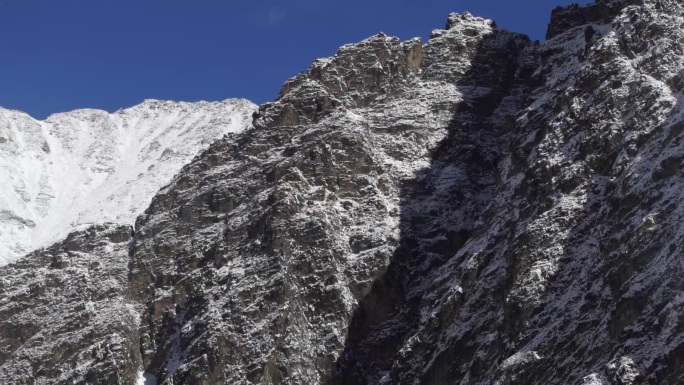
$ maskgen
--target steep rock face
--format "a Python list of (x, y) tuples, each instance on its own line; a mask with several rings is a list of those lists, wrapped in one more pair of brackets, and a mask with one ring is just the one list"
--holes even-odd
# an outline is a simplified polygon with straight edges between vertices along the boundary
[(0, 383), (21, 385), (44, 384), (135, 384), (141, 364), (138, 336), (141, 306), (126, 299), (123, 295), (128, 283), (128, 246), (132, 232), (132, 228), (109, 225), (103, 225), (70, 235), (65, 241), (26, 256), (14, 264), (0, 268)]
[(147, 100), (143, 104), (111, 114), (97, 110), (81, 110), (49, 116), (45, 121), (38, 121), (23, 113), (16, 111), (0, 109), (0, 265), (5, 264), (28, 252), (55, 242), (77, 229), (82, 229), (94, 224), (110, 222), (132, 225), (136, 218), (148, 205), (155, 193), (172, 179), (179, 169), (225, 133), (242, 131), (250, 126), (251, 114), (257, 107), (246, 100), (230, 100), (212, 103), (205, 102), (187, 103)]
[[(307, 72), (286, 82), (277, 100), (259, 107), (252, 130), (220, 139), (189, 164), (155, 198), (137, 222), (135, 234), (128, 242), (127, 277), (116, 297), (115, 309), (131, 308), (130, 317), (118, 324), (140, 329), (123, 340), (116, 352), (132, 352), (101, 372), (113, 383), (128, 384), (142, 367), (164, 384), (573, 384), (600, 385), (677, 384), (684, 382), (684, 288), (681, 279), (683, 181), (681, 171), (684, 110), (680, 104), (684, 63), (682, 4), (671, 0), (605, 0), (589, 6), (555, 10), (544, 44), (497, 28), (489, 21), (469, 15), (450, 15), (445, 29), (434, 31), (425, 46), (418, 40), (402, 41), (382, 34), (341, 48), (334, 57), (316, 61)], [(32, 361), (17, 361), (18, 351), (38, 347), (48, 352), (58, 332), (41, 323), (46, 340), (5, 337), (0, 357), (3, 372), (16, 377)], [(16, 277), (50, 262), (36, 255), (4, 269)], [(94, 229), (93, 242), (119, 251)], [(109, 335), (100, 328), (88, 338), (106, 341)], [(24, 304), (42, 303), (42, 296), (22, 298)], [(17, 277), (7, 288), (26, 290)], [(0, 304), (12, 304), (6, 292), (0, 292)], [(59, 366), (61, 355), (45, 361)], [(27, 311), (22, 319), (41, 319)]]
[[(682, 6), (675, 1), (635, 3), (610, 3), (611, 23), (592, 18), (554, 31), (553, 38), (540, 47), (542, 61), (537, 76), (543, 83), (530, 94), (530, 99), (517, 120), (507, 153), (499, 164), (497, 191), (463, 246), (444, 251), (439, 259), (414, 246), (408, 262), (393, 271), (391, 292), (381, 286), (363, 302), (386, 303), (389, 298), (397, 303), (387, 316), (369, 323), (364, 312), (357, 313), (349, 334), (359, 336), (349, 341), (340, 372), (341, 383), (464, 384), (675, 384), (684, 381), (681, 355), (684, 348), (681, 267), (682, 229), (681, 128), (681, 72), (684, 67), (682, 40)], [(567, 13), (592, 12), (597, 5), (586, 8), (570, 7)], [(425, 222), (438, 224), (442, 219), (436, 215)], [(404, 294), (400, 300), (394, 299), (397, 286)]]
[[(148, 329), (144, 332), (143, 352), (147, 367), (168, 383), (322, 383), (330, 381), (344, 347), (348, 322), (358, 302), (391, 261), (404, 253), (402, 223), (413, 222), (414, 226), (437, 214), (443, 222), (419, 229), (425, 249), (438, 250), (462, 243), (496, 187), (496, 166), (507, 130), (527, 94), (526, 82), (536, 67), (535, 49), (526, 37), (493, 28), (492, 22), (467, 15), (452, 15), (445, 30), (436, 30), (424, 48), (417, 39), (406, 42), (380, 34), (358, 44), (343, 46), (333, 58), (316, 61), (308, 72), (287, 82), (278, 100), (261, 107), (255, 119), (255, 130), (236, 138), (217, 142), (154, 199), (151, 206), (136, 224), (138, 230), (133, 246), (132, 292), (149, 302)], [(434, 152), (439, 152), (440, 165), (427, 170)], [(423, 191), (420, 197), (408, 197), (408, 191)], [(418, 172), (425, 180), (415, 179)]]

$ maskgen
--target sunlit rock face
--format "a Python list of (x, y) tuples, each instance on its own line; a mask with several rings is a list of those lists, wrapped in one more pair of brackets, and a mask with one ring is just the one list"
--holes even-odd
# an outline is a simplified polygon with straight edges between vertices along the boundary
[[(466, 14), (450, 14), (445, 29), (434, 30), (427, 42), (401, 40), (381, 34), (340, 48), (334, 57), (315, 61), (309, 70), (286, 82), (276, 101), (262, 105), (254, 116), (253, 129), (220, 139), (188, 164), (154, 198), (128, 237), (114, 237), (126, 250), (124, 258), (105, 228), (90, 229), (91, 241), (66, 242), (2, 269), (0, 276), (18, 277), (40, 268), (44, 275), (59, 268), (64, 282), (77, 281), (84, 270), (63, 268), (63, 260), (80, 267), (85, 256), (96, 253), (107, 262), (120, 255), (120, 278), (114, 283), (109, 311), (133, 317), (119, 322), (137, 332), (122, 332), (118, 352), (132, 351), (116, 370), (114, 383), (136, 384), (142, 371), (161, 384), (570, 384), (600, 385), (677, 384), (684, 382), (684, 285), (681, 281), (684, 207), (682, 77), (684, 65), (683, 7), (675, 1), (606, 1), (554, 11), (547, 42), (533, 42), (521, 35), (498, 29), (493, 22)], [(40, 366), (19, 362), (19, 346), (34, 355), (54, 349), (54, 338), (69, 331), (75, 352), (81, 352), (82, 329), (50, 329), (37, 312), (24, 312), (39, 325), (0, 347), (0, 379), (18, 379), (20, 371), (37, 375)], [(77, 305), (86, 299), (51, 291), (35, 294), (16, 277), (0, 289), (0, 304), (17, 299), (26, 309), (49, 300)], [(113, 330), (97, 332), (86, 319), (83, 327), (96, 342), (108, 338)], [(1, 324), (4, 330), (23, 330), (16, 316)], [(56, 354), (45, 361), (55, 368), (70, 362)], [(104, 354), (104, 344), (89, 347), (93, 357)], [(85, 369), (100, 361), (84, 358)], [(99, 265), (87, 264), (95, 276)]]

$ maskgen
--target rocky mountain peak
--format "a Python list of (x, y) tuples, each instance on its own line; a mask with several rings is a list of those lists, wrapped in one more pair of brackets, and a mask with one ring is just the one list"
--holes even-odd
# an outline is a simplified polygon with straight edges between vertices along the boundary
[(576, 27), (583, 26), (594, 23), (599, 24), (605, 24), (610, 22), (612, 14), (617, 6), (615, 5), (610, 5), (606, 2), (598, 2), (593, 4), (582, 6), (576, 4), (564, 7), (557, 7), (552, 11), (551, 18), (547, 31), (546, 38), (547, 40), (552, 38), (559, 34)]
[(340, 48), (334, 57), (315, 61), (307, 72), (289, 80), (284, 86), (276, 102), (261, 106), (254, 124), (258, 127), (269, 127), (283, 125), (291, 126), (309, 123), (315, 123), (338, 108), (352, 108), (370, 105), (399, 92), (416, 79), (416, 75), (422, 66), (422, 46), (419, 38), (402, 43), (397, 37), (390, 37), (384, 34), (378, 34), (359, 43), (346, 45)]
[(595, 0), (595, 2), (590, 4), (584, 5), (575, 4), (568, 6), (558, 6), (552, 11), (551, 20), (548, 27), (546, 37), (547, 40), (552, 38), (559, 34), (576, 27), (590, 25), (602, 25), (612, 23), (610, 22), (628, 7), (632, 15), (643, 13), (642, 10), (646, 10), (659, 12), (674, 15), (681, 14), (682, 6), (677, 0)]
[(496, 28), (496, 23), (492, 20), (474, 16), (468, 12), (462, 13), (452, 13), (448, 16), (446, 25), (444, 30), (448, 30), (463, 24), (468, 25), (471, 27), (475, 26), (479, 26), (479, 28)]

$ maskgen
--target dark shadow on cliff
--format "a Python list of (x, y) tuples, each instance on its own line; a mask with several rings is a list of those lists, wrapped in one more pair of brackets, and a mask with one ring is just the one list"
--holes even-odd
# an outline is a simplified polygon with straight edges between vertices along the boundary
[[(515, 68), (507, 68), (505, 81), (488, 79), (478, 71), (500, 53), (486, 49), (486, 39), (473, 60), (472, 70), (456, 83), (465, 95), (476, 95), (477, 86), (492, 88), (491, 97), (457, 103), (446, 137), (435, 150), (429, 167), (402, 185), (401, 242), (386, 272), (376, 280), (351, 320), (344, 354), (339, 358), (334, 384), (362, 385), (379, 383), (396, 384), (410, 383), (431, 384), (460, 383), (466, 372), (473, 383), (491, 373), (507, 373), (498, 366), (521, 347), (539, 348), (539, 358), (512, 369), (507, 384), (549, 383), (558, 380), (578, 383), (595, 371), (612, 383), (621, 383), (620, 371), (632, 370), (630, 364), (642, 371), (633, 383), (680, 383), (684, 373), (681, 357), (684, 344), (675, 344), (659, 352), (652, 363), (632, 363), (640, 348), (652, 344), (663, 331), (659, 323), (667, 317), (668, 307), (684, 289), (679, 276), (682, 244), (677, 235), (679, 227), (658, 228), (658, 223), (677, 209), (677, 201), (658, 202), (665, 198), (655, 193), (647, 199), (632, 192), (628, 173), (612, 168), (621, 148), (602, 137), (596, 121), (578, 119), (567, 134), (587, 133), (573, 154), (572, 162), (586, 166), (575, 175), (569, 170), (551, 168), (545, 173), (534, 165), (526, 165), (527, 156), (548, 134), (548, 121), (542, 118), (532, 122), (525, 132), (538, 132), (530, 143), (508, 140), (509, 125), (492, 125), (488, 118), (504, 98), (527, 79), (531, 89), (535, 85), (529, 74), (514, 76)], [(472, 238), (473, 222), (485, 213), (485, 208), (495, 194), (499, 162), (507, 150), (512, 155), (513, 167), (526, 172), (519, 188), (528, 204), (520, 216), (534, 221), (544, 214), (557, 214), (554, 224), (568, 227), (567, 237), (550, 230), (552, 244), (536, 245), (531, 229), (524, 230), (521, 236), (508, 235), (510, 243), (502, 280), (496, 288), (480, 288), (475, 296), (489, 290), (495, 303), (486, 306), (500, 306), (504, 313), (503, 325), (489, 325), (482, 330), (469, 330), (469, 334), (495, 332), (497, 341), (490, 344), (488, 367), (473, 365), (478, 346), (470, 335), (436, 353), (428, 367), (415, 368), (419, 378), (396, 378), (393, 367), (407, 372), (401, 351), (424, 320), (421, 312), (430, 272), (439, 271)], [(538, 247), (558, 246), (563, 248), (554, 273), (545, 280), (541, 304), (523, 299), (511, 304), (505, 302), (517, 279), (530, 271), (536, 260), (515, 254), (527, 246)], [(448, 200), (441, 200), (444, 211), (453, 211), (455, 206), (474, 208), (444, 222), (444, 213), (424, 210), (437, 192), (443, 170), (450, 166), (458, 168), (468, 177), (451, 187)], [(656, 163), (649, 190), (662, 191), (673, 178), (681, 177), (681, 156), (661, 159), (654, 155), (644, 166), (633, 166), (641, 171)], [(585, 200), (568, 215), (555, 199), (559, 196), (569, 197), (575, 192)], [(572, 98), (558, 98), (545, 107), (551, 115), (566, 107)], [(675, 125), (668, 133), (656, 132), (664, 141), (679, 140), (682, 125)], [(655, 134), (636, 138), (634, 156), (650, 141), (655, 141)], [(631, 225), (644, 214), (666, 206), (667, 210), (645, 219), (640, 228)], [(579, 84), (578, 93), (593, 94), (597, 83)], [(646, 274), (657, 277), (642, 287), (637, 278)], [(655, 325), (648, 328), (630, 327), (634, 325)], [(645, 97), (637, 94), (627, 101)], [(662, 150), (663, 143), (651, 143)], [(478, 270), (474, 279), (482, 278)], [(560, 176), (561, 182), (551, 181)]]
[[(499, 177), (498, 165), (507, 150), (510, 131), (514, 126), (514, 116), (507, 116), (501, 109), (502, 101), (521, 87), (533, 87), (532, 74), (535, 67), (521, 68), (517, 60), (525, 47), (531, 44), (527, 38), (497, 29), (494, 34), (486, 35), (475, 50), (469, 71), (457, 80), (456, 84), (463, 95), (463, 101), (454, 101), (451, 110), (453, 116), (447, 128), (449, 133), (432, 152), (430, 166), (419, 171), (414, 179), (403, 181), (401, 188), (400, 242), (386, 271), (376, 279), (367, 295), (362, 299), (349, 325), (345, 349), (338, 361), (332, 384), (365, 385), (379, 382), (400, 357), (400, 350), (421, 322), (420, 306), (429, 272), (437, 271), (466, 244), (475, 223), (494, 197)], [(395, 383), (396, 379), (386, 378), (387, 383)], [(427, 73), (424, 80), (434, 80)]]

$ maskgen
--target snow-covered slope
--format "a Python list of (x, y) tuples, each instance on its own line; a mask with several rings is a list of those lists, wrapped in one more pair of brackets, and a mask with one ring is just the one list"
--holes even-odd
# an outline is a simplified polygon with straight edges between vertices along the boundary
[(251, 125), (251, 115), (257, 107), (249, 101), (234, 99), (221, 102), (200, 102), (194, 103), (148, 100), (137, 106), (112, 113), (88, 109), (52, 115), (44, 121), (35, 120), (25, 113), (0, 108), (0, 265), (13, 260), (27, 252), (61, 239), (74, 230), (96, 223), (111, 222), (132, 224), (137, 216), (147, 207), (154, 194), (178, 172), (180, 168), (211, 143), (225, 134), (242, 131)]

